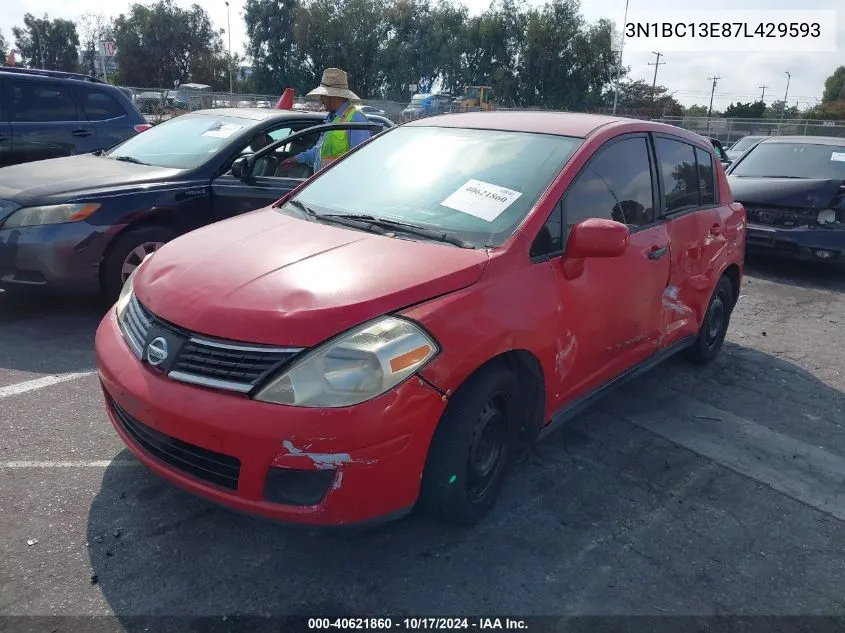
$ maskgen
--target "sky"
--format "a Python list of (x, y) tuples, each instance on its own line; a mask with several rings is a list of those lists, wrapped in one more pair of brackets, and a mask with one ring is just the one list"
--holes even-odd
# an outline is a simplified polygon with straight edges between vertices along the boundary
[[(707, 77), (718, 76), (713, 103), (715, 109), (722, 109), (734, 101), (755, 101), (762, 96), (764, 84), (767, 102), (783, 98), (787, 83), (786, 72), (790, 73), (788, 102), (803, 108), (816, 103), (822, 96), (824, 81), (838, 65), (845, 65), (845, 4), (836, 16), (837, 52), (798, 52), (794, 51), (728, 52), (704, 48), (696, 52), (665, 52), (658, 68), (657, 84), (666, 86), (683, 105), (709, 104), (712, 83)], [(24, 13), (29, 12), (39, 17), (46, 13), (52, 18), (74, 19), (87, 12), (100, 13), (115, 16), (128, 9), (130, 2), (126, 0), (113, 0), (108, 4), (109, 10), (104, 13), (102, 0), (25, 0), (21, 2), (0, 2), (0, 30), (12, 47), (12, 27), (23, 23)], [(796, 0), (708, 0), (705, 7), (715, 21), (721, 19), (726, 10), (764, 10), (771, 12), (796, 8)], [(591, 23), (605, 17), (621, 25), (625, 12), (625, 0), (581, 0), (582, 15)], [(648, 64), (656, 59), (650, 52), (625, 50), (623, 58), (632, 78), (653, 81), (655, 67)], [(244, 52), (245, 30), (242, 17), (243, 0), (230, 0), (231, 44), (233, 52)], [(629, 0), (628, 21), (636, 20), (637, 11), (678, 10), (678, 0)], [(206, 10), (217, 27), (227, 29), (227, 9), (224, 0), (194, 0)], [(808, 10), (836, 9), (839, 0), (802, 0), (801, 9)], [(481, 13), (489, 4), (489, 0), (463, 0), (472, 13)], [(177, 0), (177, 4), (187, 7), (195, 2), (191, 0)], [(528, 5), (540, 5), (544, 0), (527, 0)], [(228, 36), (224, 34), (224, 43), (228, 44)]]

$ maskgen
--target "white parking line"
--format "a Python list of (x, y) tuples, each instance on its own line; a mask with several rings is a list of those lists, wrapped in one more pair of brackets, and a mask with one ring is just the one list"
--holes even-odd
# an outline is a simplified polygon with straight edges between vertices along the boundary
[(620, 417), (719, 464), (766, 485), (796, 500), (845, 521), (845, 457), (830, 452), (821, 447), (812, 445), (698, 400), (650, 382), (648, 389), (655, 397), (641, 401), (629, 400), (614, 409)]
[(27, 460), (0, 462), (0, 469), (5, 468), (19, 469), (24, 468), (75, 468), (77, 467), (104, 468), (112, 466), (129, 467), (134, 467), (143, 466), (139, 461), (120, 459), (122, 460), (73, 461), (41, 461)]
[(86, 371), (60, 374), (48, 376), (19, 383), (3, 387), (0, 387), (0, 399), (22, 394), (31, 391), (95, 374), (96, 370), (88, 370)]

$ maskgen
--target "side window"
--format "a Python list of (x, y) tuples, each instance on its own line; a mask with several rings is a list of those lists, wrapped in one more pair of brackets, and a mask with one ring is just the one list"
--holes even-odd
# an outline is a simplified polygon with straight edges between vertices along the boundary
[(572, 226), (588, 218), (598, 218), (611, 219), (635, 227), (648, 224), (654, 221), (654, 208), (651, 170), (647, 142), (642, 136), (614, 142), (600, 150), (588, 163), (565, 194), (564, 207), (567, 225)]
[(530, 250), (530, 257), (534, 258), (562, 251), (563, 247), (563, 203), (558, 201), (533, 243)]
[(711, 154), (699, 148), (695, 148), (696, 161), (698, 166), (698, 175), (701, 200), (701, 205), (711, 205), (715, 203), (715, 184), (714, 179), (715, 173)]
[(83, 109), (89, 121), (101, 121), (113, 119), (125, 116), (126, 113), (124, 107), (113, 97), (104, 91), (90, 88), (79, 88), (76, 93), (80, 98)]
[(48, 122), (79, 121), (80, 119), (76, 101), (70, 88), (65, 86), (26, 81), (26, 82), (12, 82), (11, 99), (11, 122)]
[(661, 137), (655, 137), (655, 143), (659, 168), (664, 184), (664, 203), (666, 212), (670, 213), (699, 205), (699, 178), (696, 165), (695, 148), (691, 145), (683, 142)]

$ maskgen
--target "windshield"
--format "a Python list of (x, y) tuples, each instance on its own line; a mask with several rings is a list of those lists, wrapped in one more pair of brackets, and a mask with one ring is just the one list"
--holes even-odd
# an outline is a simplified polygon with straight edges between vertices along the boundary
[(210, 158), (233, 136), (255, 122), (234, 117), (216, 116), (190, 116), (184, 115), (155, 126), (131, 138), (106, 154), (112, 158), (124, 157), (155, 166), (182, 169), (189, 169), (197, 167)]
[[(519, 132), (429, 127), (399, 127), (360, 149), (305, 187), (294, 199), (321, 214), (366, 214), (436, 229), (478, 246), (498, 246), (512, 234), (581, 142), (578, 138)], [(281, 210), (291, 210), (285, 204)]]
[(731, 148), (732, 151), (742, 151), (748, 148), (752, 145), (757, 141), (764, 137), (756, 136), (747, 136), (737, 141)]
[(730, 175), (741, 177), (780, 177), (830, 179), (845, 179), (845, 143), (841, 146), (801, 143), (787, 143), (765, 142), (752, 149), (736, 166)]
[(471, 99), (478, 99), (480, 95), (480, 88), (476, 87), (468, 87), (465, 92), (466, 98)]
[(426, 97), (424, 96), (414, 96), (411, 100), (411, 104), (414, 105), (422, 105)]

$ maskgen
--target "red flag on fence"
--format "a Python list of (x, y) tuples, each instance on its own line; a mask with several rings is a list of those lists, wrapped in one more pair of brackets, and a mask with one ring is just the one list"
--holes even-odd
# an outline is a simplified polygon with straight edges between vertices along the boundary
[(293, 105), (294, 94), (294, 90), (291, 88), (286, 88), (284, 92), (277, 103), (274, 109), (292, 109)]

